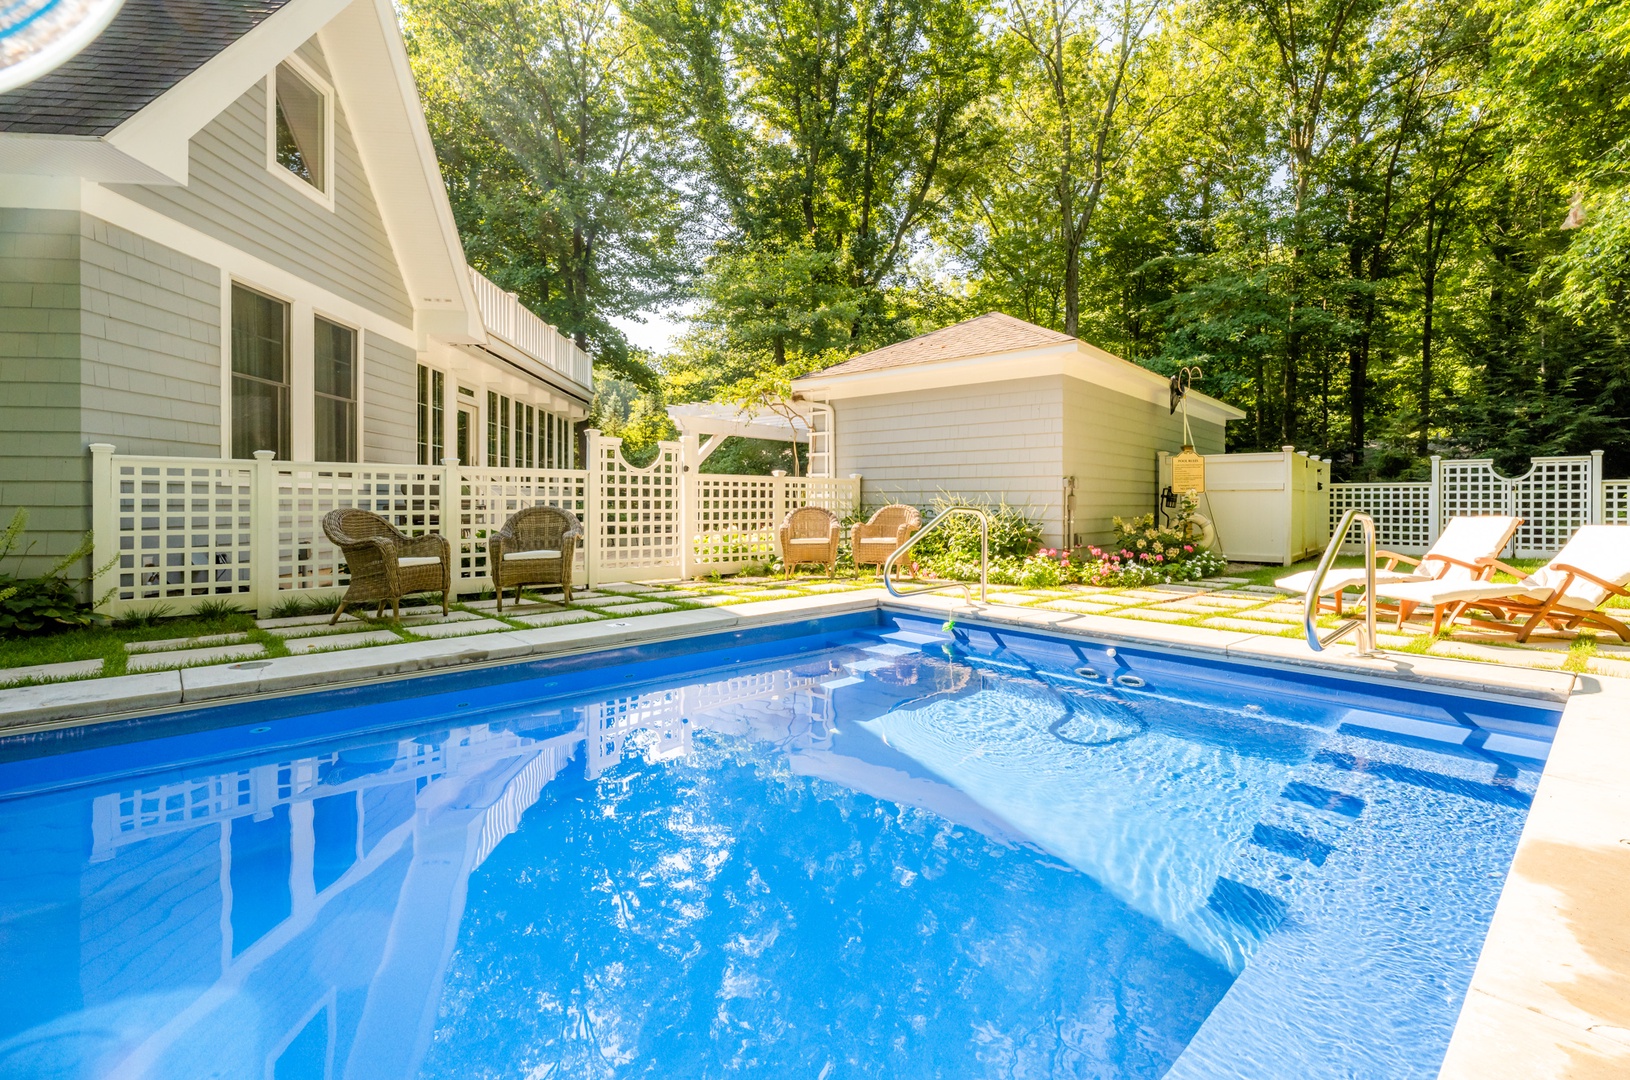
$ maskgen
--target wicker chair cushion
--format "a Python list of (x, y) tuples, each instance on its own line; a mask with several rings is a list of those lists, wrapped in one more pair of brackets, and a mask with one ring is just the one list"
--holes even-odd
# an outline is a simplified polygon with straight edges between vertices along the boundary
[(538, 549), (529, 551), (507, 552), (503, 555), (503, 561), (550, 560), (558, 560), (561, 556), (560, 550)]
[(829, 537), (819, 537), (815, 538), (791, 538), (787, 541), (790, 545), (817, 546), (825, 546), (831, 543)]
[(443, 561), (437, 556), (411, 556), (397, 558), (397, 565), (402, 568), (421, 566), (438, 565)]
[(891, 536), (887, 537), (862, 537), (860, 542), (864, 544), (880, 544), (893, 546), (898, 542), (896, 537)]

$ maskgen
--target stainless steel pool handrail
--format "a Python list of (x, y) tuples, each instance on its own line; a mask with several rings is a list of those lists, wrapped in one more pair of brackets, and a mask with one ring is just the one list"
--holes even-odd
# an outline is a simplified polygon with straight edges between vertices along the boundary
[(882, 580), (885, 588), (890, 595), (898, 598), (961, 586), (971, 600), (971, 590), (965, 582), (949, 581), (913, 590), (909, 593), (903, 593), (896, 589), (890, 578), (891, 572), (899, 559), (925, 538), (958, 514), (970, 514), (976, 516), (980, 523), (981, 543), (979, 599), (982, 604), (987, 600), (989, 550), (989, 516), (979, 508), (958, 506), (947, 509), (888, 556), (882, 569)]
[[(1358, 656), (1377, 656), (1376, 639), (1375, 590), (1376, 532), (1373, 518), (1362, 510), (1352, 509), (1346, 512), (1335, 530), (1304, 596), (1304, 632), (1310, 648), (1319, 653), (1354, 629), (1358, 631)], [(1321, 638), (1316, 625), (1320, 592), (1325, 578), (1344, 541), (1350, 527), (1355, 520), (1362, 525), (1365, 571), (1364, 617), (1362, 621), (1356, 618), (1343, 622)]]

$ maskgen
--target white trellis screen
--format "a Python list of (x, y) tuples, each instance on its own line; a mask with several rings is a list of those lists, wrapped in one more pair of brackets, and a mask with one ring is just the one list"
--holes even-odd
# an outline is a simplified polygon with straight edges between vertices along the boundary
[(1348, 508), (1364, 509), (1376, 518), (1379, 545), (1415, 555), (1424, 552), (1450, 517), (1507, 513), (1523, 519), (1509, 552), (1517, 558), (1549, 558), (1583, 525), (1593, 523), (1630, 523), (1630, 481), (1602, 479), (1602, 451), (1587, 455), (1534, 458), (1528, 471), (1517, 477), (1502, 477), (1488, 458), (1446, 461), (1434, 455), (1430, 482), (1345, 484), (1332, 484), (1332, 525)]
[(586, 530), (577, 565), (579, 581), (654, 580), (736, 570), (769, 560), (775, 553), (774, 527), (791, 507), (806, 504), (826, 507), (843, 517), (859, 508), (860, 480), (701, 474), (695, 441), (661, 444), (656, 459), (645, 467), (631, 466), (621, 454), (620, 441), (591, 430), (585, 470), (279, 462), (264, 452), (251, 462), (117, 454), (108, 443), (92, 446), (92, 520), (96, 544), (93, 565), (111, 567), (95, 586), (103, 611), (116, 615), (161, 605), (177, 613), (216, 599), (268, 612), (289, 596), (329, 594), (348, 585), (343, 560), (322, 532), (321, 518), (336, 507), (357, 507), (378, 513), (407, 534), (441, 532), (453, 545), (455, 593), (476, 593), (490, 588), (486, 540), (515, 510), (549, 504), (574, 511)]

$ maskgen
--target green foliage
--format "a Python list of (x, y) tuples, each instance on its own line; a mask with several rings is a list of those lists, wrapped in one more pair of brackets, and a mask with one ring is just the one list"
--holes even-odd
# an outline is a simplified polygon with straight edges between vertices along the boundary
[[(22, 636), (96, 624), (101, 618), (80, 597), (95, 576), (69, 577), (68, 572), (88, 558), (93, 549), (93, 537), (88, 531), (75, 548), (60, 558), (42, 574), (28, 578), (0, 571), (0, 637)], [(21, 559), (33, 549), (31, 543), (18, 550), (25, 534), (29, 515), (26, 509), (19, 507), (0, 535), (0, 563), (14, 555)]]

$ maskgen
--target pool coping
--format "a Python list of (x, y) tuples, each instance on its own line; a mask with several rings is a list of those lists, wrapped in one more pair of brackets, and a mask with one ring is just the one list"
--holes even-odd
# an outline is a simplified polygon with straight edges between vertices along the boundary
[(1630, 929), (1619, 910), (1630, 889), (1630, 743), (1630, 680), (1410, 654), (1363, 658), (1344, 646), (1314, 654), (1298, 640), (1026, 607), (974, 603), (944, 595), (891, 597), (878, 590), (863, 590), (447, 639), (0, 691), (0, 737), (121, 720), (197, 705), (290, 695), (466, 667), (493, 666), (689, 636), (879, 609), (1048, 632), (1278, 668), (1298, 668), (1369, 681), (1410, 682), (1445, 690), (1562, 704), (1561, 721), (1440, 1074), (1451, 1080), (1630, 1075)]

